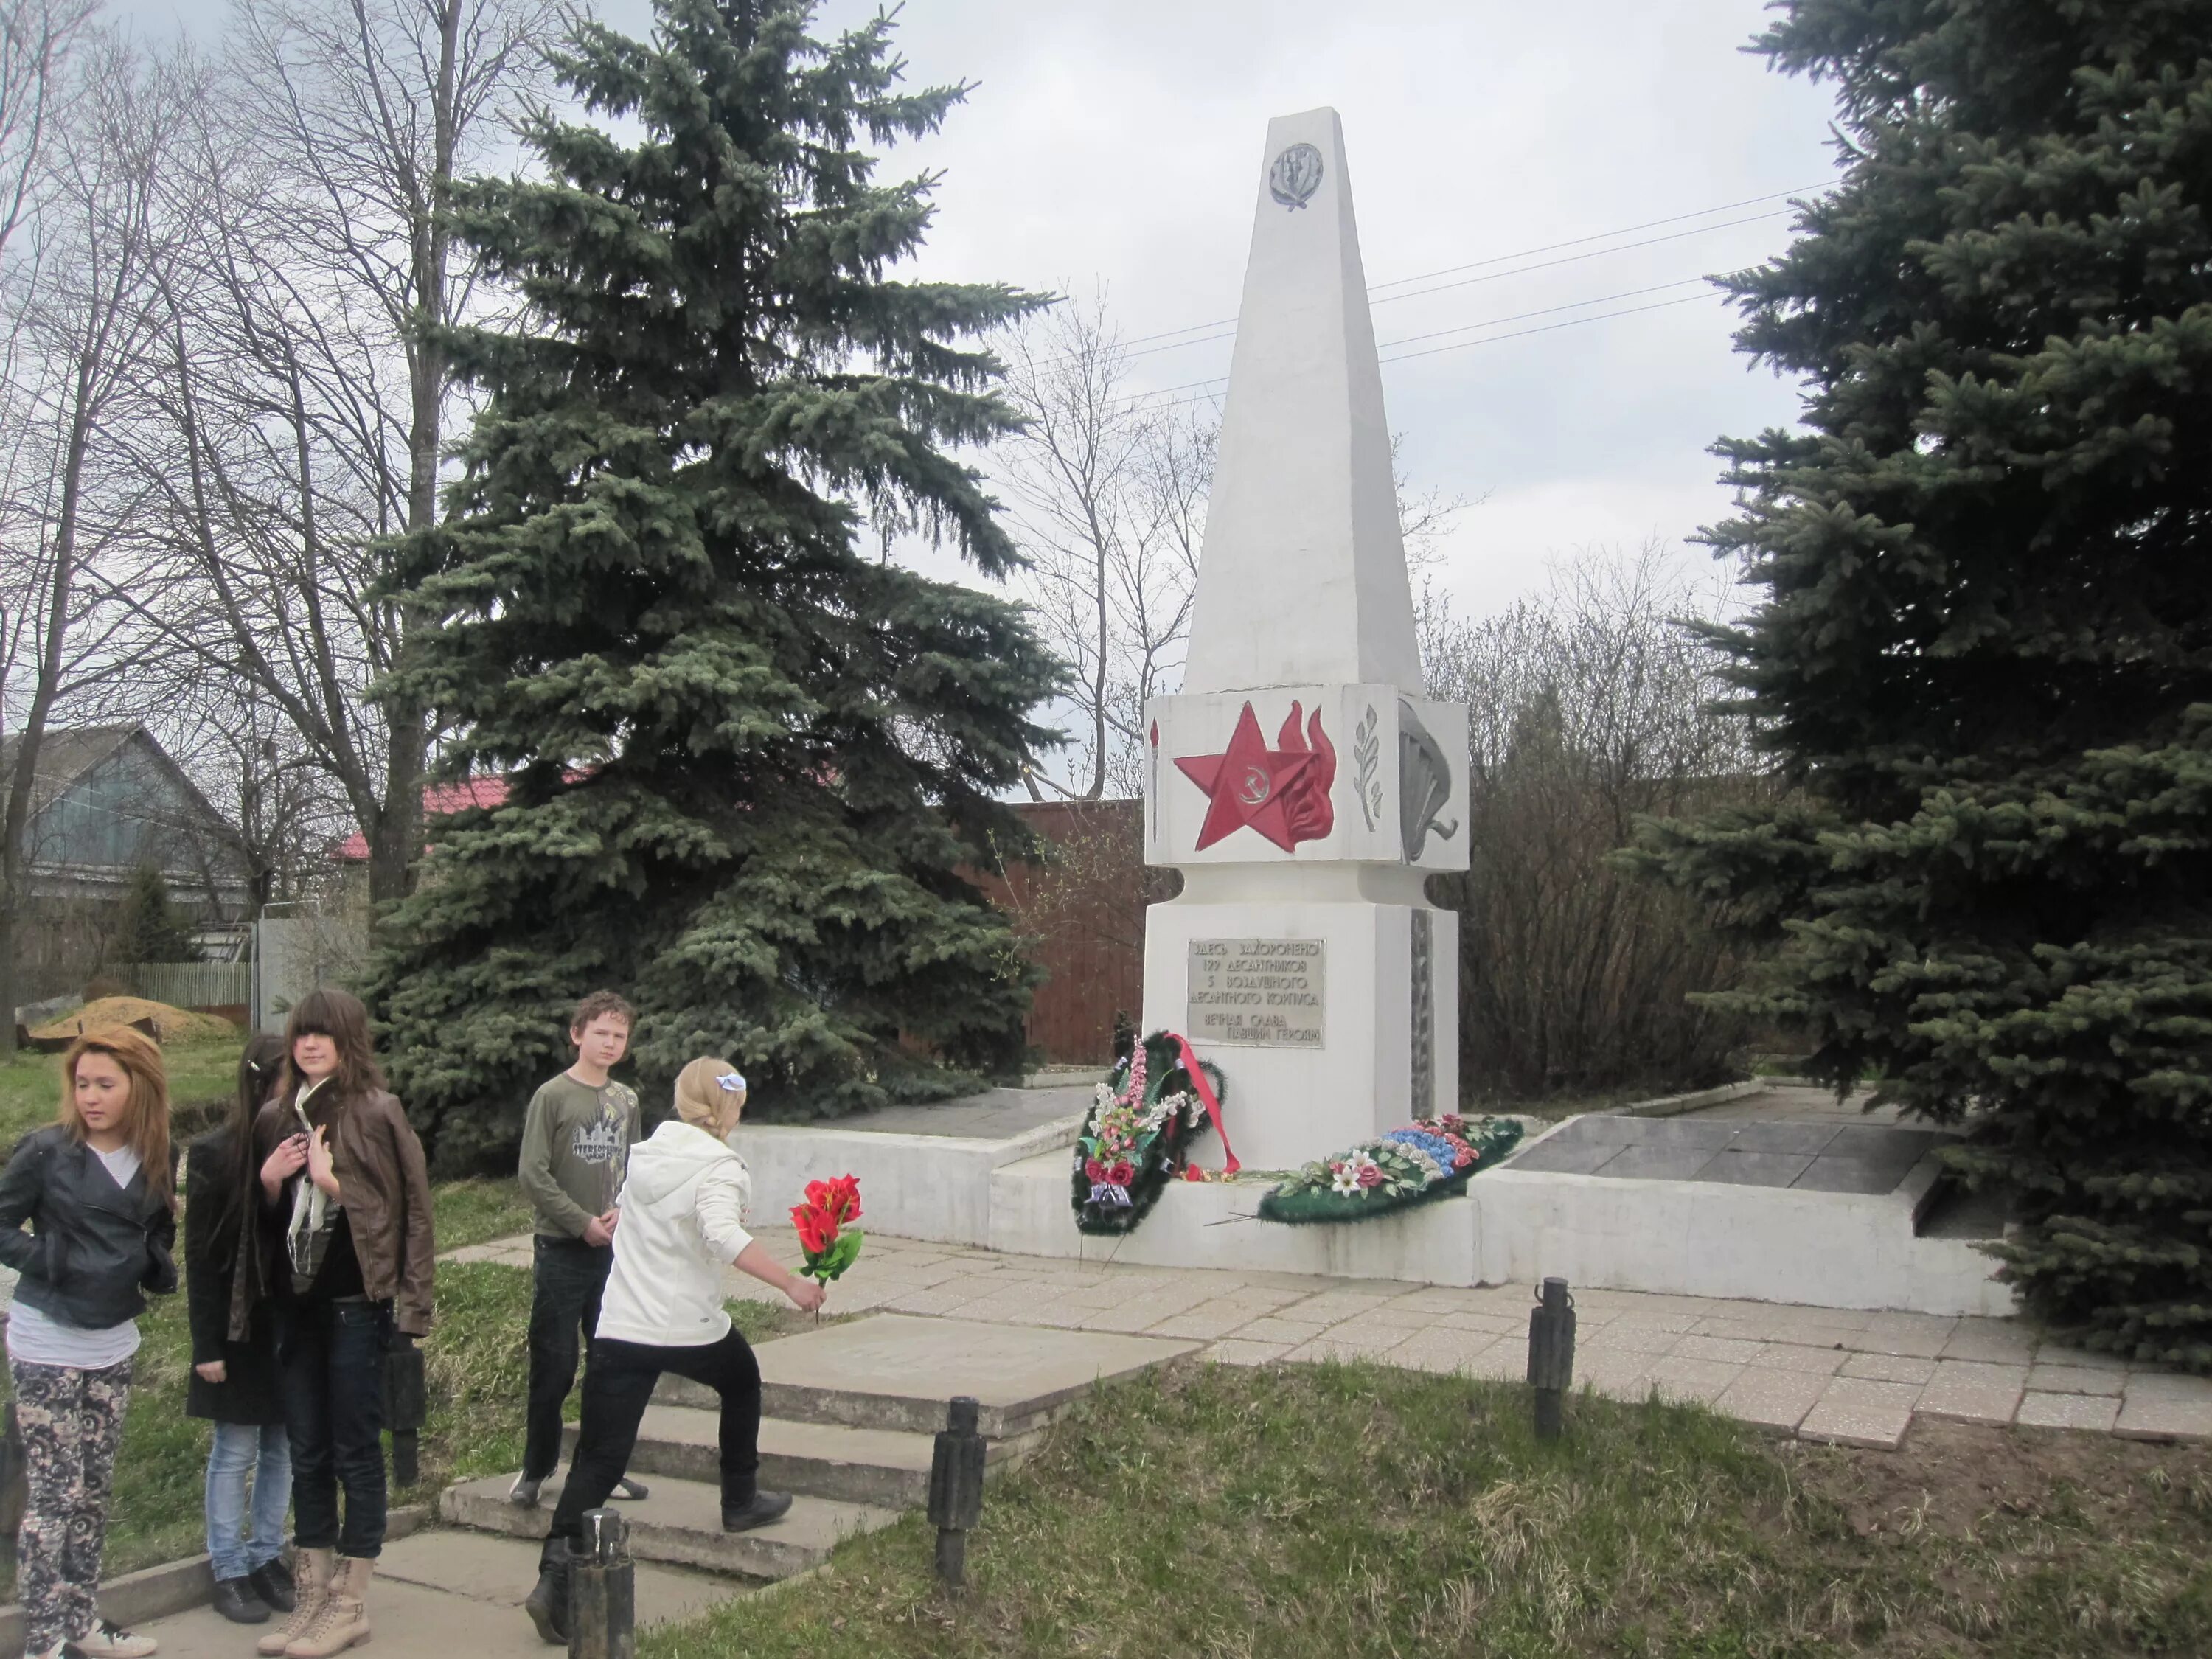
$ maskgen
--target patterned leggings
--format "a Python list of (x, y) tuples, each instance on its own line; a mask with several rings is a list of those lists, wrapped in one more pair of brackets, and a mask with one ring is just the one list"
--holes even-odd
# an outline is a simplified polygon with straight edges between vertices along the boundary
[(24, 1613), (24, 1651), (43, 1655), (60, 1643), (88, 1636), (98, 1620), (98, 1592), (113, 1473), (134, 1368), (131, 1360), (97, 1370), (11, 1362), (15, 1407), (26, 1454), (27, 1498), (17, 1538), (17, 1590)]

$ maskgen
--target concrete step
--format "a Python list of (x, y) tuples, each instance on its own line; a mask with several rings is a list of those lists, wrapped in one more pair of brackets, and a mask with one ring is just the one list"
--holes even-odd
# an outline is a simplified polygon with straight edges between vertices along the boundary
[[(774, 1525), (733, 1535), (721, 1531), (719, 1485), (664, 1476), (651, 1482), (651, 1496), (642, 1503), (617, 1505), (630, 1524), (630, 1550), (637, 1559), (693, 1567), (758, 1579), (786, 1578), (820, 1565), (841, 1540), (889, 1524), (898, 1517), (893, 1510), (815, 1497), (799, 1497), (787, 1514)], [(561, 1482), (548, 1481), (538, 1506), (524, 1509), (507, 1500), (514, 1476), (508, 1474), (450, 1487), (440, 1499), (441, 1517), (452, 1524), (514, 1538), (543, 1540), (548, 1533)]]
[[(933, 1435), (769, 1418), (759, 1425), (760, 1484), (769, 1488), (847, 1503), (894, 1508), (925, 1505), (933, 1449)], [(641, 1478), (664, 1476), (710, 1484), (719, 1481), (719, 1413), (713, 1410), (656, 1403), (647, 1409), (629, 1471)], [(1030, 1436), (1018, 1443), (992, 1442), (986, 1445), (986, 1474), (994, 1477), (1017, 1463), (1038, 1437)], [(579, 1430), (573, 1424), (565, 1430), (564, 1452), (572, 1454)]]
[[(949, 1400), (965, 1394), (979, 1401), (981, 1432), (988, 1439), (1017, 1441), (1041, 1431), (1102, 1382), (1133, 1374), (1194, 1352), (1200, 1344), (1183, 1340), (881, 1313), (763, 1344), (757, 1352), (763, 1377), (764, 1417), (927, 1436), (945, 1427)], [(663, 1405), (711, 1410), (720, 1403), (711, 1391), (665, 1375), (654, 1398)]]

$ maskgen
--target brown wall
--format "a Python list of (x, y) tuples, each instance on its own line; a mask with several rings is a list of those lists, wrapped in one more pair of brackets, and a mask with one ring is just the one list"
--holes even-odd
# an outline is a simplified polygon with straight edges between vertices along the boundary
[(1148, 869), (1141, 860), (1142, 802), (1136, 800), (1024, 803), (1015, 810), (1046, 844), (1045, 861), (1037, 865), (1010, 863), (980, 878), (986, 891), (1016, 916), (1028, 957), (1045, 970), (1028, 1023), (1028, 1041), (1046, 1063), (1105, 1065), (1110, 1058), (1115, 1017), (1121, 1011), (1133, 1023), (1140, 1015), (1145, 905), (1172, 896), (1181, 884), (1175, 872)]

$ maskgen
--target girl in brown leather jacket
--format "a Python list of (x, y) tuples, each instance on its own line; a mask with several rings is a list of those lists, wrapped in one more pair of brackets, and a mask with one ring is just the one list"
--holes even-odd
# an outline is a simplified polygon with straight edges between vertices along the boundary
[(261, 1655), (327, 1659), (370, 1638), (364, 1599), (386, 1531), (387, 1495), (382, 1445), (384, 1355), (394, 1341), (412, 1341), (429, 1330), (435, 1251), (424, 1152), (372, 1054), (365, 1008), (346, 992), (322, 988), (304, 997), (289, 1015), (284, 1076), (256, 1123), (260, 1165), (260, 1262), (276, 1308), (279, 1361), (292, 1461), (296, 1555), (296, 1604), (291, 1617), (256, 1644)]

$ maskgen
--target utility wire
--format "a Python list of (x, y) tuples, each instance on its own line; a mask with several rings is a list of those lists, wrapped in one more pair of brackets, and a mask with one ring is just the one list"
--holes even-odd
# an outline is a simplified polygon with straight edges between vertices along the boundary
[[(1378, 361), (1382, 365), (1587, 324), (1685, 305), (1719, 295), (1698, 294), (1547, 325), (1401, 354)], [(1158, 410), (1172, 409), (1212, 400), (1215, 393), (1204, 392), (1155, 406)], [(1212, 380), (1187, 383), (1190, 386), (1226, 386), (1227, 378), (1222, 377)], [(1175, 387), (1164, 392), (1181, 391), (1187, 387)], [(1164, 396), (1165, 392), (1147, 396)]]
[[(1462, 264), (1370, 285), (1368, 291), (1371, 296), (1385, 289), (1583, 245), (1764, 203), (1802, 195), (1822, 187), (1818, 184), (1765, 194), (1545, 245), (1541, 245)], [(1237, 319), (1234, 316), (1133, 337), (1121, 343), (1135, 347), (1182, 335), (1232, 325)], [(1713, 225), (1689, 234), (1729, 227)], [(1777, 213), (1756, 216), (1759, 219), (1782, 216)]]
[[(1470, 286), (1493, 282), (1591, 259), (1621, 252), (1655, 246), (1714, 231), (1787, 216), (1787, 210), (1778, 210), (1594, 250), (1531, 264), (1517, 265), (1508, 270), (1492, 271), (1401, 294), (1370, 298), (1370, 307)], [(1236, 331), (1233, 326), (1192, 339), (1148, 346), (1122, 354), (1128, 359), (1234, 338)], [(1040, 368), (1071, 360), (1066, 356), (1047, 360)], [(1474, 266), (1461, 266), (1454, 269), (1468, 270)], [(1486, 265), (1497, 261), (1477, 262)]]

